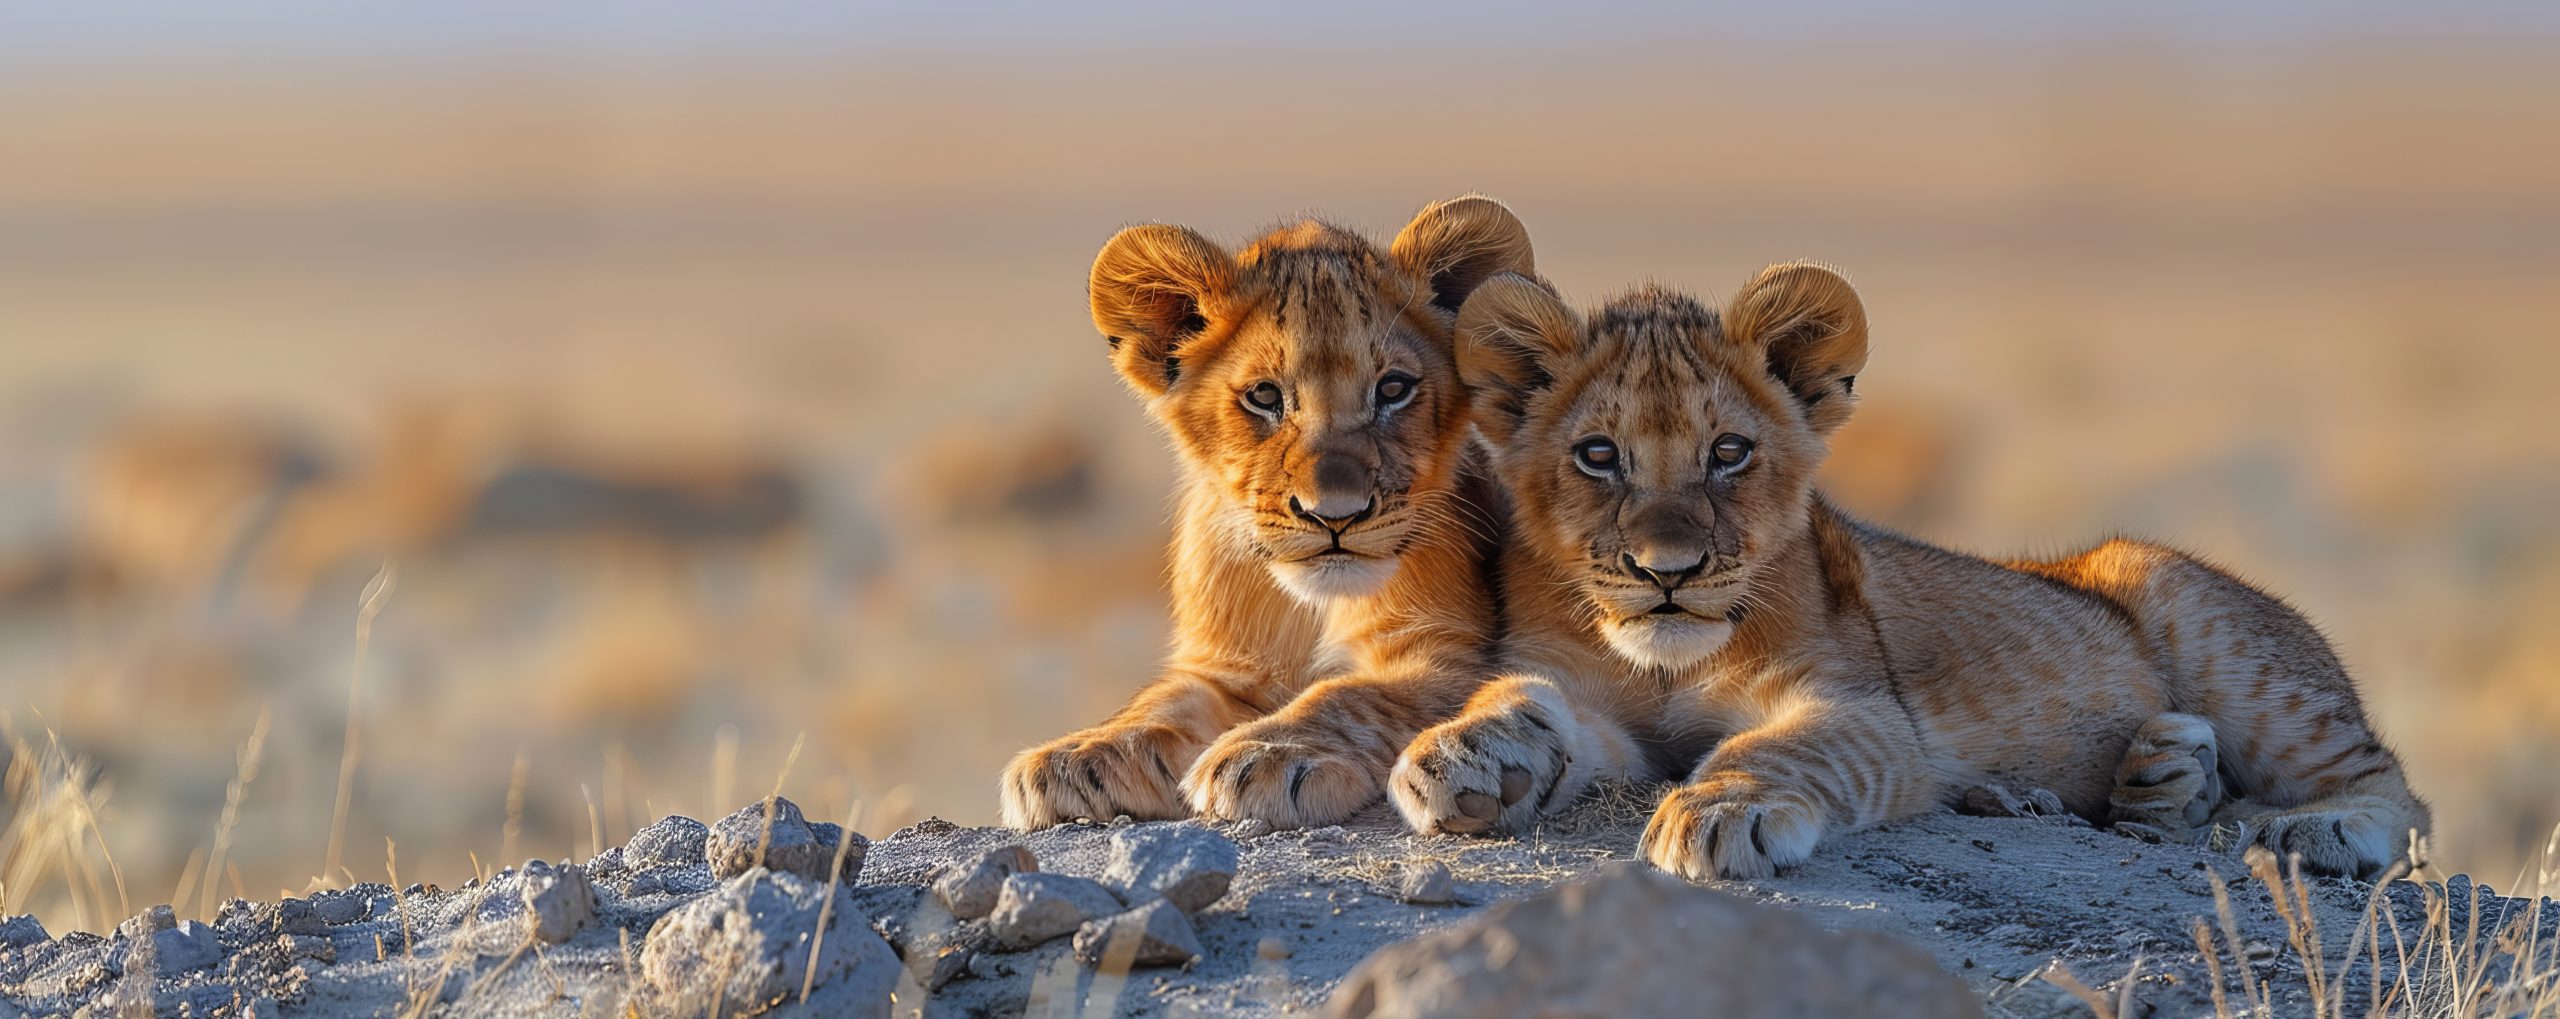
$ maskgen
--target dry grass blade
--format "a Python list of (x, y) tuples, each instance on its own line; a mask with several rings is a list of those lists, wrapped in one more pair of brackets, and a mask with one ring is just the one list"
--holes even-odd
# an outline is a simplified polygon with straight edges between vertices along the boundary
[(764, 798), (762, 826), (754, 856), (754, 866), (763, 866), (782, 789), (804, 746), (806, 736), (804, 731), (795, 740), (778, 775), (772, 791)]
[[(6, 731), (10, 754), (5, 776), (0, 778), (9, 812), (6, 824), (0, 826), (0, 912), (25, 912), (37, 891), (59, 879), (80, 929), (96, 929), (97, 921), (127, 915), (122, 875), (96, 826), (109, 794), (88, 761), (70, 754), (50, 728), (41, 749), (18, 737), (4, 715), (0, 717), (0, 731)], [(106, 892), (86, 848), (94, 834), (99, 855), (112, 875), (116, 889), (112, 917)]]
[(2225, 984), (2226, 980), (2219, 953), (2214, 945), (2209, 927), (2201, 918), (2196, 918), (2191, 925), (2191, 933), (2208, 973), (2208, 987), (2216, 1017), (2227, 1017), (2231, 1015)]
[(372, 630), (375, 619), (397, 586), (397, 570), (387, 560), (360, 594), (353, 658), (350, 668), (346, 721), (342, 743), (342, 753), (322, 876), (323, 882), (341, 871), (341, 856), (347, 816), (351, 806), (352, 786), (361, 751), (360, 700), (364, 663), (368, 655)]
[(2207, 868), (2207, 874), (2222, 932), (2232, 952), (2235, 966), (2240, 970), (2247, 1004), (2261, 1014), (2268, 1010), (2268, 1002), (2257, 979), (2254, 967), (2249, 958), (2247, 944), (2241, 937), (2237, 917), (2230, 900), (2227, 886), (2217, 871)]
[(853, 842), (852, 835), (860, 808), (858, 800), (847, 812), (844, 823), (845, 837), (841, 838), (829, 870), (829, 881), (812, 939), (799, 999), (804, 1002), (812, 991), (826, 934), (832, 922), (832, 907), (839, 885), (845, 858)]
[(2118, 1014), (2113, 1004), (2100, 994), (2086, 986), (2065, 968), (2058, 960), (2038, 972), (2038, 978), (2072, 994), (2090, 1008), (2096, 1019), (2117, 1019)]
[(197, 915), (207, 920), (212, 919), (216, 889), (213, 875), (223, 872), (233, 831), (248, 788), (257, 776), (270, 721), (271, 711), (263, 707), (250, 734), (240, 751), (234, 780), (226, 787), (224, 806), (218, 822), (204, 881)]
[(529, 779), (529, 752), (520, 746), (513, 764), (504, 806), (505, 816), (501, 834), (502, 838), (499, 862), (500, 867), (511, 866), (521, 861), (517, 854), (522, 828), (526, 787)]

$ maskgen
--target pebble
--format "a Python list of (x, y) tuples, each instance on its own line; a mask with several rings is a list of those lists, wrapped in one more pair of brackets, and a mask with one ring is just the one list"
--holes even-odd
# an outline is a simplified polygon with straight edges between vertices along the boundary
[(1038, 861), (1026, 847), (1016, 842), (993, 849), (968, 862), (948, 867), (934, 882), (934, 892), (947, 911), (959, 919), (977, 919), (988, 915), (995, 908), (1006, 880), (1015, 874), (1038, 871)]
[(1446, 864), (1437, 860), (1422, 860), (1404, 866), (1398, 897), (1406, 903), (1420, 905), (1445, 905), (1455, 901), (1456, 893), (1454, 878)]
[(1141, 903), (1160, 896), (1187, 913), (1198, 913), (1226, 894), (1238, 867), (1239, 851), (1236, 842), (1206, 827), (1188, 823), (1149, 823), (1115, 831), (1111, 838), (1109, 860), (1101, 880), (1126, 902)]
[[(635, 1003), (636, 1014), (699, 1014), (707, 1010), (732, 1015), (762, 1014), (787, 998), (800, 1007), (794, 1014), (885, 1018), (901, 967), (886, 942), (871, 930), (868, 920), (843, 884), (816, 883), (791, 873), (754, 868), (660, 918), (645, 936), (640, 963), (645, 1001)], [(828, 919), (815, 962), (815, 990), (806, 1003), (797, 1000), (804, 982), (812, 973), (811, 943), (822, 910)]]
[(21, 914), (0, 920), (0, 949), (19, 948), (47, 941), (49, 936), (37, 918), (31, 914)]
[[(176, 923), (171, 927), (148, 932), (148, 963), (157, 974), (168, 975), (209, 967), (221, 961), (222, 947), (213, 929), (197, 921), (189, 920)], [(138, 957), (145, 952), (143, 943), (138, 942), (128, 949), (126, 967), (129, 971), (138, 963), (146, 961)]]
[(709, 828), (699, 821), (683, 816), (668, 816), (650, 824), (634, 834), (622, 848), (622, 865), (635, 870), (667, 865), (684, 865), (704, 862)]
[(995, 944), (1008, 950), (1026, 949), (1075, 932), (1086, 922), (1123, 911), (1123, 902), (1111, 889), (1090, 879), (1050, 873), (1032, 872), (1013, 875), (1004, 880), (998, 902), (986, 920)]
[(1076, 932), (1073, 946), (1077, 958), (1089, 965), (1116, 969), (1118, 958), (1127, 957), (1129, 966), (1190, 965), (1204, 954), (1198, 936), (1188, 917), (1169, 900), (1159, 898), (1127, 911), (1085, 923)]
[(722, 819), (710, 829), (704, 848), (714, 876), (727, 880), (759, 866), (825, 883), (843, 845), (842, 877), (849, 883), (858, 877), (869, 841), (832, 823), (807, 821), (798, 807), (788, 799), (773, 797), (769, 818), (765, 801), (752, 804)]

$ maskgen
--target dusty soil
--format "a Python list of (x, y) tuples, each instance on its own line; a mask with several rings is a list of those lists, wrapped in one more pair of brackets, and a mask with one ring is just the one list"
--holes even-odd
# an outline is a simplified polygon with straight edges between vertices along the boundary
[[(1646, 810), (1642, 793), (1625, 790), (1592, 799), (1527, 838), (1413, 837), (1381, 811), (1336, 828), (1272, 832), (1253, 822), (1215, 827), (1241, 851), (1230, 888), (1192, 916), (1202, 955), (1191, 967), (1143, 967), (1115, 976), (1077, 961), (1068, 936), (1022, 951), (994, 951), (977, 922), (955, 923), (928, 888), (938, 870), (1020, 841), (1045, 873), (1102, 878), (1129, 823), (1076, 825), (1028, 834), (926, 821), (867, 846), (855, 881), (838, 889), (756, 870), (726, 883), (727, 894), (809, 907), (828, 899), (828, 959), (806, 1005), (797, 1000), (811, 920), (782, 906), (706, 937), (768, 937), (781, 999), (772, 1014), (843, 1014), (849, 991), (895, 982), (897, 1015), (961, 1016), (1030, 1014), (1241, 1015), (1321, 1011), (1341, 978), (1377, 948), (1458, 922), (1492, 902), (1529, 896), (1629, 858)], [(723, 890), (690, 826), (667, 822), (593, 862), (517, 868), (464, 888), (362, 886), (274, 904), (230, 903), (209, 928), (141, 915), (111, 934), (46, 938), (24, 923), (0, 924), (0, 1015), (111, 1014), (150, 1001), (162, 1015), (445, 1015), (538, 1016), (673, 1014), (690, 1007), (656, 983), (667, 963), (642, 961), (660, 921)], [(2273, 902), (2236, 855), (2136, 841), (2062, 819), (1990, 819), (1941, 814), (1830, 840), (1807, 866), (1777, 879), (1722, 887), (1837, 929), (1872, 930), (1911, 940), (1977, 993), (1993, 1016), (2088, 1015), (2086, 1008), (2037, 974), (2054, 963), (2110, 996), (2139, 957), (2135, 996), (2161, 1016), (2211, 1014), (2208, 974), (2189, 927), (2215, 915), (2211, 873), (2225, 878), (2255, 977), (2274, 992), (2277, 1014), (2307, 1014), (2306, 983)], [(2364, 887), (2335, 878), (2306, 884), (2333, 977), (2367, 900)], [(2527, 906), (2455, 878), (2439, 889), (2461, 931), (2477, 899), (2480, 939)], [(2429, 888), (2404, 881), (2382, 897), (2383, 912), (2412, 938), (2423, 923)], [(1425, 906), (1404, 901), (1407, 870), (1446, 866), (1454, 900)], [(892, 975), (887, 960), (866, 924), (907, 957)], [(2353, 999), (2372, 978), (2359, 961), (2343, 981)], [(733, 983), (753, 962), (713, 960)], [(2549, 940), (2560, 909), (2544, 908), (2536, 922)], [(2226, 966), (2226, 988), (2242, 994), (2238, 968)]]

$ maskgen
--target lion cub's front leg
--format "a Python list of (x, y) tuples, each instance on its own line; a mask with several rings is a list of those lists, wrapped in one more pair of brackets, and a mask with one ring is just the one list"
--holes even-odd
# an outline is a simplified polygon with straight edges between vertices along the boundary
[(1424, 727), (1454, 711), (1460, 696), (1447, 679), (1419, 676), (1357, 676), (1324, 681), (1313, 686), (1274, 714), (1231, 730), (1201, 753), (1180, 784), (1195, 812), (1214, 819), (1260, 819), (1285, 828), (1336, 824), (1377, 800), (1398, 750)]
[(1641, 757), (1633, 740), (1615, 720), (1572, 703), (1554, 682), (1530, 676), (1502, 676), (1477, 691), (1457, 718), (1425, 730), (1403, 751), (1390, 775), (1388, 790), (1400, 813), (1418, 833), (1524, 832), (1542, 816), (1569, 805), (1597, 780), (1630, 777)]
[(1022, 752), (1009, 763), (1001, 779), (1002, 819), (1009, 828), (1026, 829), (1046, 827), (1081, 818), (1109, 819), (1123, 813), (1139, 819), (1171, 819), (1189, 816), (1177, 779), (1217, 734), (1253, 712), (1211, 682), (1177, 674), (1158, 681), (1105, 723), (1067, 735)]
[(1649, 863), (1690, 880), (1763, 878), (1805, 861), (1825, 833), (1850, 830), (1920, 813), (1933, 804), (1935, 785), (1908, 718), (1890, 698), (1859, 698), (1851, 701), (1802, 705), (1776, 719), (1728, 738), (1697, 768), (1689, 783), (1666, 793), (1641, 838), (1641, 853)]

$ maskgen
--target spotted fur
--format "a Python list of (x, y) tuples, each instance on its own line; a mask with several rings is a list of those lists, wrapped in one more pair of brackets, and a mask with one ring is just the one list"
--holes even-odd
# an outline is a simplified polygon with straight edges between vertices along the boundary
[[(1655, 865), (1695, 878), (1762, 876), (1804, 860), (1825, 835), (1904, 817), (1986, 787), (2045, 788), (2068, 810), (2102, 822), (2113, 812), (2191, 827), (2189, 811), (2258, 818), (2260, 837), (2322, 871), (2372, 873), (2429, 822), (2323, 638), (2296, 611), (2190, 556), (2121, 539), (2068, 559), (1996, 563), (1931, 546), (1850, 518), (1812, 488), (1830, 433), (1849, 418), (1868, 340), (1864, 308), (1845, 278), (1815, 265), (1780, 265), (1763, 272), (1719, 312), (1680, 294), (1640, 289), (1583, 320), (1535, 280), (1501, 277), (1480, 288), (1460, 314), (1458, 351), (1522, 537), (1505, 551), (1513, 622), (1492, 683), (1460, 718), (1434, 728), (1399, 761), (1391, 786), (1399, 807), (1418, 828), (1463, 831), (1523, 823), (1598, 777), (1682, 778), (1657, 808), (1641, 849)], [(1591, 471), (1575, 451), (1596, 436), (1612, 444), (1614, 469)], [(1716, 452), (1727, 435), (1750, 440), (1748, 459), (1726, 466)]]
[(1527, 231), (1500, 203), (1474, 195), (1426, 207), (1385, 250), (1361, 235), (1313, 219), (1282, 226), (1233, 255), (1184, 227), (1139, 225), (1116, 235), (1095, 260), (1089, 297), (1116, 369), (1171, 438), (1181, 469), (1171, 563), (1174, 647), (1162, 674), (1108, 721), (1021, 753), (1002, 776), (1003, 818), (1015, 828), (1110, 816), (1260, 818), (1283, 826), (1333, 823), (1375, 800), (1398, 751), (1422, 728), (1453, 715), (1483, 678), (1502, 613), (1490, 573), (1507, 514), (1468, 437), (1471, 401), (1459, 378), (1451, 344), (1455, 309), (1479, 282), (1499, 272), (1534, 272)]

